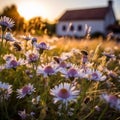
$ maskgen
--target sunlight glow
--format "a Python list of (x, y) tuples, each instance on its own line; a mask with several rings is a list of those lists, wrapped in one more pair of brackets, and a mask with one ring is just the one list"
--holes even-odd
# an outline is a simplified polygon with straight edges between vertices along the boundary
[(46, 12), (42, 5), (39, 4), (39, 3), (32, 1), (27, 1), (29, 2), (24, 2), (20, 3), (18, 7), (18, 11), (22, 17), (23, 17), (27, 20), (28, 20), (34, 17), (39, 16), (45, 19), (46, 17)]

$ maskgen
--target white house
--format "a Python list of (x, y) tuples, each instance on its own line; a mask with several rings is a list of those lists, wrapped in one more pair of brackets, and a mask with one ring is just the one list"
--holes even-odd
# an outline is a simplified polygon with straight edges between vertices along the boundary
[(93, 8), (87, 9), (71, 10), (66, 11), (59, 19), (57, 24), (56, 27), (56, 34), (59, 36), (75, 36), (80, 37), (85, 35), (85, 24), (86, 24), (91, 27), (91, 33), (97, 32), (101, 32), (101, 33), (105, 34), (107, 33), (107, 29), (106, 28), (110, 25), (114, 24), (116, 20), (114, 12), (112, 6), (113, 1), (111, 0), (108, 1), (108, 5), (107, 7)]

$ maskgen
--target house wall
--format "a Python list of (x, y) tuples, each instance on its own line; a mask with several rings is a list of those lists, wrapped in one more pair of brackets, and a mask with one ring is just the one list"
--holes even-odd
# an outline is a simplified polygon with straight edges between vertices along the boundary
[[(78, 37), (86, 35), (85, 34), (85, 24), (86, 24), (91, 27), (91, 32), (89, 33), (93, 33), (97, 31), (97, 32), (101, 32), (104, 33), (105, 32), (104, 25), (104, 21), (102, 20), (85, 20), (87, 21), (83, 20), (85, 21), (77, 21), (67, 22), (69, 21), (65, 22), (67, 21), (63, 22), (59, 22), (56, 27), (56, 32), (58, 36), (67, 36), (65, 35), (70, 36), (77, 36)], [(72, 31), (70, 30), (70, 26), (73, 25), (74, 26), (74, 30)], [(81, 30), (78, 30), (78, 26), (81, 25)], [(63, 28), (61, 27), (66, 26), (66, 30), (61, 29)]]
[(115, 17), (112, 9), (110, 9), (105, 18), (105, 26), (104, 24), (105, 28), (105, 29), (110, 25), (115, 23), (116, 19)]

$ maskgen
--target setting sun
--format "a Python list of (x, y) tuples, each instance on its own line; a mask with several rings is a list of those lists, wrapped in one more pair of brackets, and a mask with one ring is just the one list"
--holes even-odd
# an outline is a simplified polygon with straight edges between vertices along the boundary
[(46, 18), (45, 8), (44, 10), (43, 6), (36, 2), (30, 1), (32, 2), (28, 1), (30, 2), (24, 2), (20, 3), (18, 7), (18, 11), (22, 17), (23, 16), (26, 20), (28, 20), (32, 18), (37, 16), (41, 16), (42, 18)]

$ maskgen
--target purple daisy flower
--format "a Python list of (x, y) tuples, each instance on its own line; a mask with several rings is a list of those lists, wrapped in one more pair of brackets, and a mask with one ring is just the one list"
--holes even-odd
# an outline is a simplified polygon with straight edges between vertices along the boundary
[(0, 18), (0, 26), (2, 26), (2, 30), (5, 31), (6, 27), (7, 28), (11, 30), (11, 29), (14, 25), (14, 22), (11, 18), (4, 16)]
[(23, 98), (27, 95), (31, 95), (35, 90), (36, 89), (32, 86), (34, 85), (31, 85), (29, 82), (29, 84), (24, 86), (20, 89), (17, 89), (17, 90), (18, 95), (17, 93), (18, 96), (16, 97), (20, 99)]
[(7, 83), (1, 82), (0, 80), (0, 100), (7, 99), (9, 98), (12, 92), (12, 85), (10, 85)]
[(38, 75), (41, 74), (45, 75), (43, 76), (46, 77), (50, 75), (56, 74), (59, 70), (56, 68), (58, 67), (53, 64), (47, 64), (49, 65), (40, 66), (38, 67), (37, 72)]
[(28, 61), (28, 63), (32, 63), (37, 61), (39, 58), (39, 53), (36, 51), (32, 51), (30, 50), (25, 54)]
[(69, 83), (62, 83), (60, 84), (59, 85), (54, 87), (54, 88), (50, 90), (50, 94), (54, 96), (54, 103), (58, 102), (59, 101), (60, 101), (66, 105), (67, 107), (68, 103), (69, 102), (74, 101), (75, 103), (80, 91), (78, 90), (76, 90), (76, 86), (74, 86)]

